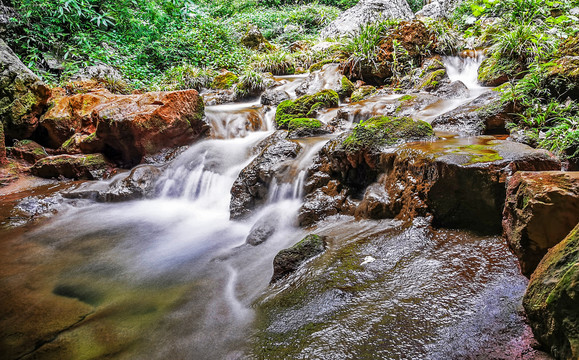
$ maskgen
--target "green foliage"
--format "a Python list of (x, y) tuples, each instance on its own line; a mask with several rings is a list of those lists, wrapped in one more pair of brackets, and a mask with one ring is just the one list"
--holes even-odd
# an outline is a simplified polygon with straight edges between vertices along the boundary
[(166, 71), (160, 82), (162, 90), (176, 90), (195, 89), (199, 90), (203, 88), (207, 88), (211, 83), (217, 74), (212, 70), (204, 68), (199, 68), (189, 64), (185, 64), (173, 67)]
[(436, 52), (443, 55), (455, 55), (461, 48), (460, 41), (461, 37), (457, 30), (453, 27), (451, 22), (445, 19), (432, 19), (426, 18), (424, 22), (428, 29), (435, 34), (437, 40), (436, 47)]
[(234, 90), (237, 97), (240, 98), (251, 96), (255, 96), (262, 92), (266, 88), (264, 76), (262, 73), (249, 69), (244, 72), (239, 78)]
[[(335, 6), (342, 9), (347, 9), (357, 4), (359, 0), (318, 0), (317, 3), (331, 6)], [(305, 1), (287, 0), (259, 0), (260, 3), (269, 6), (279, 6), (283, 5), (300, 3), (301, 5)]]
[(322, 123), (318, 120), (313, 118), (297, 118), (290, 120), (288, 125), (288, 129), (290, 132), (293, 131), (300, 129), (318, 129), (322, 127)]
[(256, 55), (251, 63), (251, 67), (258, 71), (265, 72), (269, 72), (275, 75), (287, 75), (295, 73), (295, 61), (293, 57), (288, 53), (282, 50), (283, 51), (276, 51), (268, 53)]
[(529, 25), (515, 25), (512, 30), (502, 33), (497, 34), (492, 50), (496, 53), (498, 57), (513, 59), (518, 61), (522, 64), (533, 61), (537, 58), (543, 58), (554, 51), (556, 43), (554, 39), (540, 32), (535, 26)]

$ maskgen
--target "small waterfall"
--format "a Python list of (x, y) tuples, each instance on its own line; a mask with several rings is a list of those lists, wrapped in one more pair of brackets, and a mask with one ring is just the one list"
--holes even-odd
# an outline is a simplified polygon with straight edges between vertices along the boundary
[(447, 56), (443, 57), (443, 62), (447, 70), (447, 73), (451, 81), (461, 81), (470, 89), (479, 89), (482, 87), (478, 82), (478, 69), (485, 58), (484, 54), (480, 51), (466, 51), (457, 56)]
[(271, 126), (266, 119), (266, 114), (264, 108), (257, 102), (251, 102), (249, 103), (241, 103), (222, 105), (208, 106), (205, 111), (206, 115), (210, 122), (212, 129), (212, 137), (220, 139), (229, 139), (243, 137), (247, 136), (251, 132), (262, 130), (270, 130)]

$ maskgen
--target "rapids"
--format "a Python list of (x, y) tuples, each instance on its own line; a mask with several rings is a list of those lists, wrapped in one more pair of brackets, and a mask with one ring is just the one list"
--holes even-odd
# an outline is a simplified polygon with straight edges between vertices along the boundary
[[(58, 213), (37, 225), (2, 229), (0, 286), (2, 292), (4, 335), (8, 358), (79, 359), (84, 358), (147, 359), (442, 359), (482, 357), (490, 351), (500, 358), (510, 358), (529, 350), (530, 332), (518, 310), (527, 280), (519, 274), (516, 260), (500, 237), (475, 235), (465, 231), (431, 230), (422, 218), (407, 229), (394, 220), (356, 221), (347, 217), (334, 217), (307, 231), (295, 226), (297, 212), (301, 205), (306, 172), (320, 148), (333, 136), (298, 140), (304, 149), (291, 165), (288, 178), (271, 183), (267, 202), (246, 221), (233, 221), (229, 219), (230, 188), (240, 172), (257, 155), (253, 148), (274, 131), (273, 120), (275, 109), (255, 102), (207, 107), (206, 113), (212, 124), (213, 138), (195, 144), (164, 166), (153, 199), (104, 204), (86, 200), (72, 201), (49, 195)], [(274, 255), (311, 232), (329, 236), (329, 251), (311, 261), (289, 280), (269, 286)], [(457, 107), (486, 90), (476, 84), (476, 72), (482, 57), (444, 59), (450, 78), (464, 82), (469, 88), (469, 98), (445, 100), (430, 107), (419, 118), (429, 119)], [(244, 243), (253, 226), (261, 219), (275, 215), (275, 232), (265, 243), (252, 247)], [(360, 112), (348, 119), (352, 124), (388, 105), (399, 96), (384, 95), (360, 106)], [(304, 76), (280, 78), (293, 98)], [(338, 109), (332, 109), (321, 120), (332, 118)]]

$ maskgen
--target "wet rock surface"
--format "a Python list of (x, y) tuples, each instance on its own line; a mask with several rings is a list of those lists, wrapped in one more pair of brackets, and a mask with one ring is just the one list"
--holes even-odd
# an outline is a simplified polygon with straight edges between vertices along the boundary
[(275, 257), (273, 263), (273, 273), (271, 281), (272, 283), (278, 281), (284, 277), (297, 270), (303, 263), (324, 251), (326, 247), (326, 239), (317, 235), (309, 235), (290, 248), (280, 251)]
[(471, 136), (483, 134), (506, 134), (507, 132), (505, 127), (512, 117), (511, 113), (513, 112), (511, 106), (501, 101), (501, 93), (496, 91), (488, 91), (471, 101), (437, 117), (431, 123), (434, 129), (444, 131), (460, 134), (464, 136)]
[(537, 339), (546, 348), (558, 359), (575, 359), (579, 357), (579, 335), (577, 331), (579, 326), (579, 226), (578, 224), (562, 242), (551, 248), (539, 264), (531, 277), (529, 285), (524, 297), (523, 304), (529, 319), (530, 324)]
[(15, 158), (21, 159), (31, 164), (33, 164), (37, 161), (48, 156), (49, 156), (44, 147), (35, 142), (31, 140), (21, 140), (16, 143), (11, 149), (11, 156)]
[(531, 275), (547, 251), (564, 239), (579, 221), (579, 172), (517, 172), (508, 182), (505, 208), (503, 214), (503, 226), (504, 234), (509, 245), (519, 259), (522, 273), (527, 276)]
[(261, 104), (265, 105), (276, 106), (280, 104), (282, 102), (291, 99), (289, 95), (286, 91), (282, 90), (276, 90), (275, 88), (266, 91), (263, 93), (260, 99)]
[(62, 177), (70, 179), (83, 179), (90, 180), (101, 179), (106, 173), (112, 169), (112, 166), (102, 154), (91, 154), (89, 155), (61, 155), (46, 157), (38, 160), (30, 170), (33, 175), (45, 178), (58, 178)]
[(296, 158), (302, 147), (296, 142), (287, 139), (287, 133), (283, 131), (277, 131), (263, 142), (262, 149), (258, 156), (246, 167), (242, 170), (238, 177), (235, 181), (231, 190), (232, 199), (230, 205), (230, 213), (232, 219), (238, 219), (246, 217), (251, 214), (256, 207), (264, 203), (267, 199), (269, 186), (276, 176), (283, 176), (287, 166), (287, 162)]
[(4, 136), (11, 139), (23, 139), (31, 136), (38, 124), (39, 118), (43, 111), (50, 96), (50, 89), (42, 82), (40, 78), (27, 68), (7, 45), (0, 38), (0, 117), (4, 127)]

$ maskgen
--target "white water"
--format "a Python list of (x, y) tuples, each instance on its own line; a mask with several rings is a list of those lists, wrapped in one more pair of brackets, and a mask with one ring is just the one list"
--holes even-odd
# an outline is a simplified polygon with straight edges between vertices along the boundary
[(471, 90), (481, 89), (481, 85), (478, 82), (478, 69), (485, 57), (481, 52), (475, 52), (473, 56), (446, 56), (443, 58), (443, 62), (446, 67), (447, 73), (451, 81), (461, 81)]

